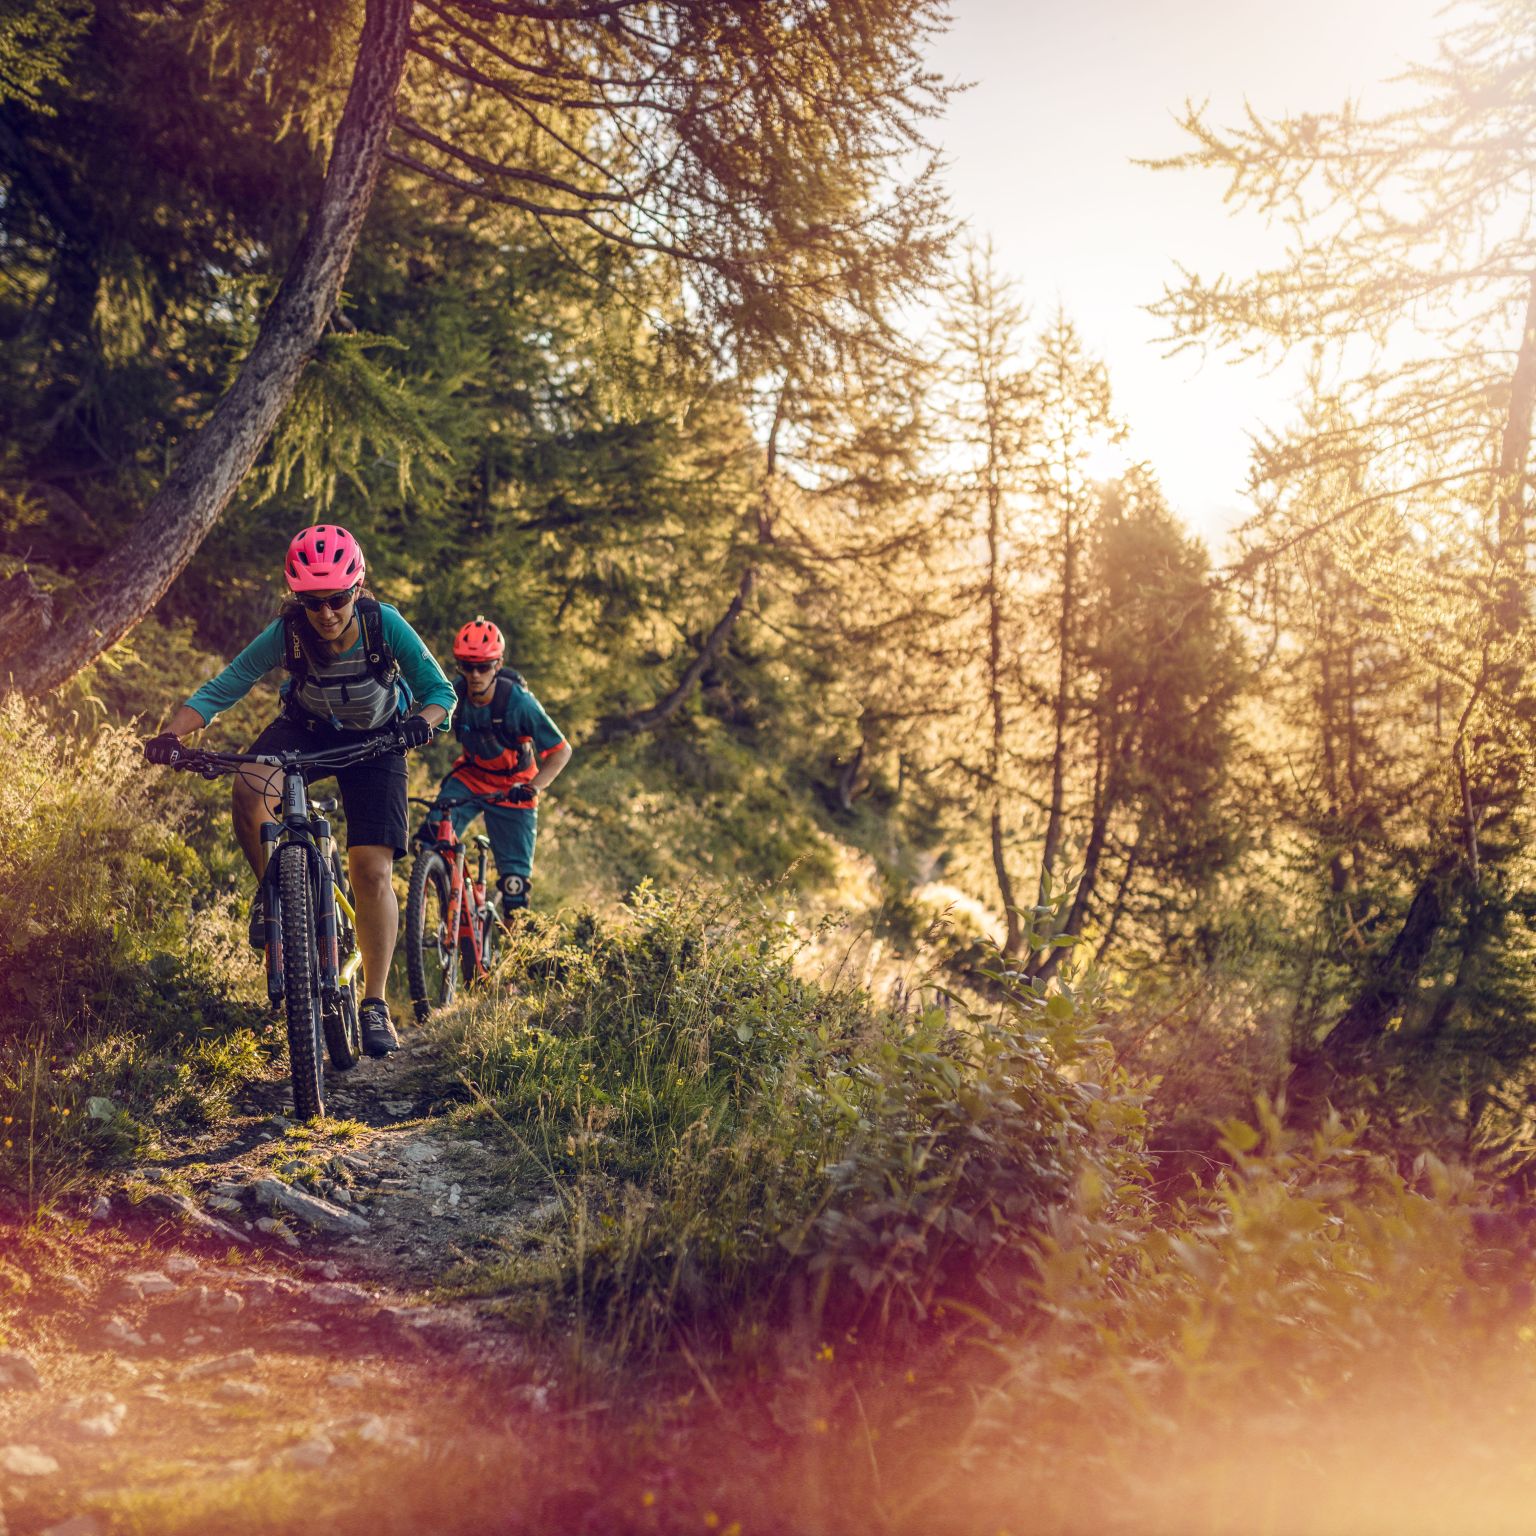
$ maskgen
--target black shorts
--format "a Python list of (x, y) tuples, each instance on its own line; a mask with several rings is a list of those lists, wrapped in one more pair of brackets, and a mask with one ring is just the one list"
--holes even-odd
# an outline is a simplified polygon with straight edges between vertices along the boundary
[[(388, 753), (361, 764), (337, 770), (321, 769), (306, 772), (306, 784), (332, 777), (336, 779), (346, 820), (345, 834), (347, 846), (388, 846), (397, 859), (405, 854), (408, 840), (407, 767), (403, 754)], [(268, 724), (248, 750), (254, 753), (300, 750), (312, 751), (355, 743), (380, 733), (340, 730), (327, 726), (312, 728), (283, 715)]]

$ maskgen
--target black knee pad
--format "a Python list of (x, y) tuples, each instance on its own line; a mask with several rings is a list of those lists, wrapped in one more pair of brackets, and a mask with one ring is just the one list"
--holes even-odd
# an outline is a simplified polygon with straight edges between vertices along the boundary
[(514, 913), (527, 908), (529, 900), (529, 890), (531, 883), (531, 877), (514, 874), (503, 874), (498, 881), (498, 888), (500, 892), (503, 915), (510, 918)]

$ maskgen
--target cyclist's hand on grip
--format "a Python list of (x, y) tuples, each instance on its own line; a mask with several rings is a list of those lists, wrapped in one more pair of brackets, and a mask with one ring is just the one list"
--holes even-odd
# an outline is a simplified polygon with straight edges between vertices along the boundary
[(407, 750), (426, 746), (432, 739), (436, 728), (420, 714), (407, 717), (399, 727), (402, 743)]
[(521, 806), (531, 806), (536, 804), (538, 797), (538, 790), (531, 783), (522, 783), (511, 786), (506, 792), (504, 798), (508, 804)]
[(151, 763), (163, 766), (173, 766), (178, 762), (184, 751), (180, 738), (169, 732), (163, 732), (144, 743), (145, 758)]

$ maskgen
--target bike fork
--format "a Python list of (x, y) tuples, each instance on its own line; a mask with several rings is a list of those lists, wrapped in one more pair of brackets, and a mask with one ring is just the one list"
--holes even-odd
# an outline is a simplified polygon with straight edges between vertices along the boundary
[(280, 900), (277, 881), (273, 874), (275, 846), (281, 834), (281, 828), (273, 822), (264, 822), (259, 830), (264, 859), (263, 880), (268, 999), (274, 1006), (284, 998), (285, 984), (282, 944)]

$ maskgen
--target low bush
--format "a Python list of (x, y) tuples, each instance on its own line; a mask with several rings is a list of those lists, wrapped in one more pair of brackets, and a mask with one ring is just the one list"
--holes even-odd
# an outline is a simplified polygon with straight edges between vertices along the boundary
[(932, 1321), (947, 1306), (1000, 1321), (1020, 1305), (1030, 1239), (1093, 1159), (1134, 1158), (1140, 1103), (1109, 1063), (1090, 1023), (1091, 997), (1025, 994), (982, 1016), (943, 1002), (897, 1014), (877, 1009), (857, 990), (812, 984), (795, 973), (795, 936), (756, 902), (710, 894), (663, 898), (642, 888), (627, 923), (534, 929), (513, 958), (509, 991), (467, 1005), (448, 1021), (456, 1068), (522, 1159), (557, 1182), (566, 1217), (553, 1241), (460, 1278), (466, 1287), (573, 1315), (618, 1353), (659, 1350), (682, 1328), (742, 1331), (787, 1309), (876, 1335)]
[(0, 940), (0, 1182), (34, 1200), (85, 1164), (128, 1154), (162, 1128), (205, 1124), (220, 1115), (232, 1087), (263, 1068), (262, 1017), (240, 994), (255, 976), (240, 942), (231, 893), (220, 894), (205, 864), (179, 834), (188, 806), (167, 777), (146, 770), (135, 734), (114, 726), (78, 738), (46, 727), (13, 698), (0, 707), (0, 902), (7, 915)]

